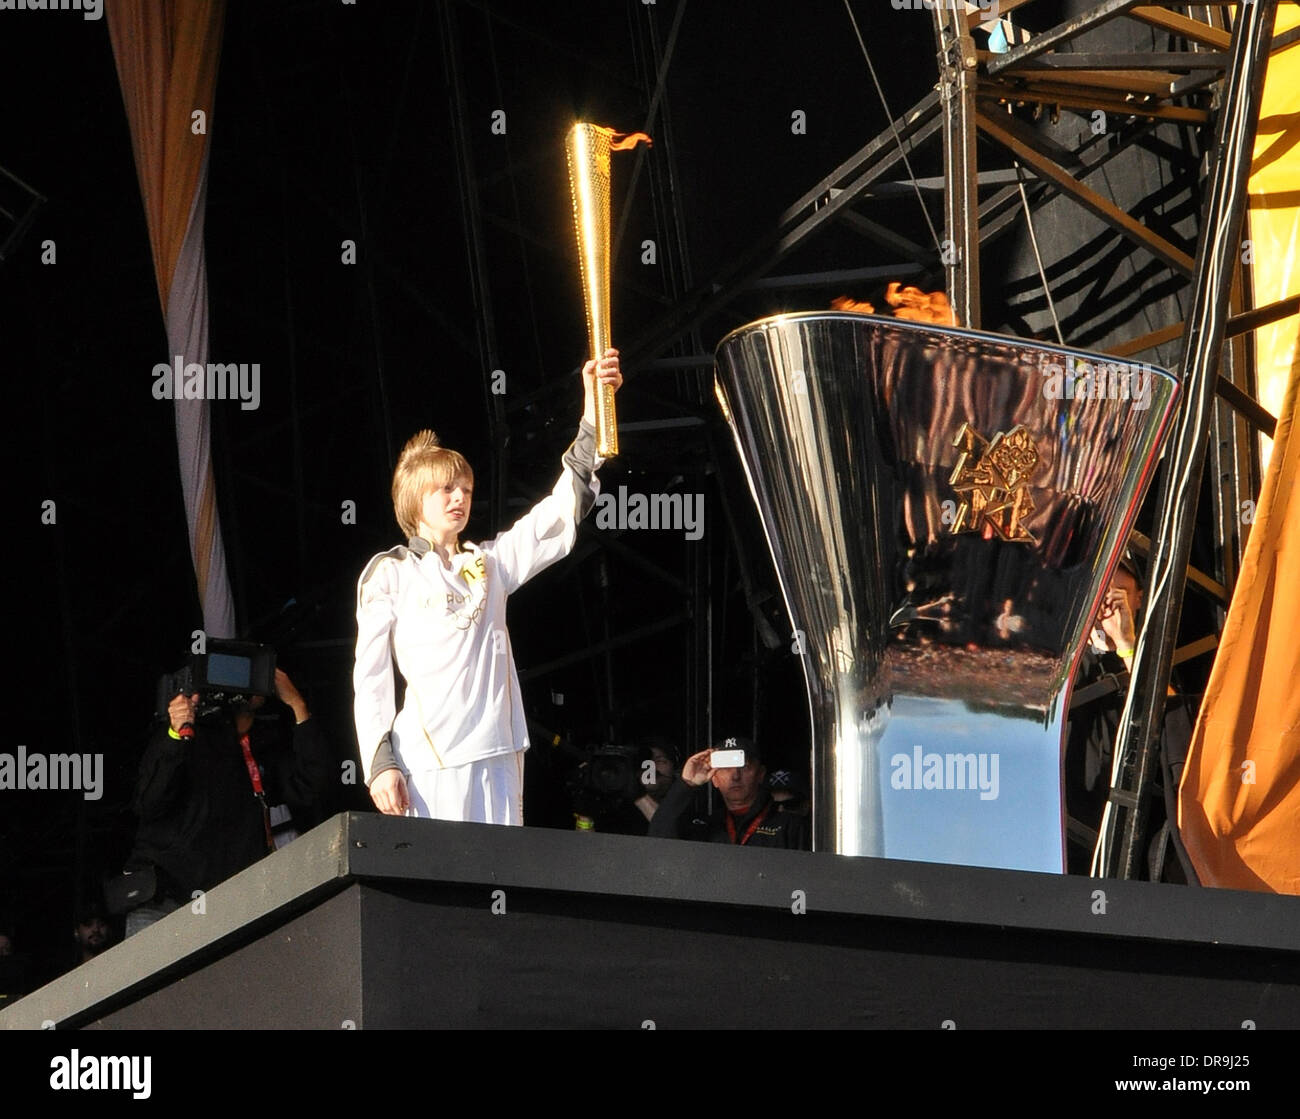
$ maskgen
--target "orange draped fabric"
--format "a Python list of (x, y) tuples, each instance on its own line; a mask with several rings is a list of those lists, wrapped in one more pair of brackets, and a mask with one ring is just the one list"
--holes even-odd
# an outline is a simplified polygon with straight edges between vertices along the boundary
[[(224, 0), (114, 0), (107, 8), (109, 31), (124, 101), (152, 251), (156, 282), (168, 338), (168, 361), (208, 365), (208, 308), (203, 240), (207, 155), (224, 19)], [(235, 618), (218, 515), (210, 449), (208, 403), (202, 399), (173, 400), (180, 471), (194, 570), (208, 636), (234, 637)]]
[[(163, 310), (166, 314), (174, 270), (191, 221), (191, 212), (204, 168), (215, 91), (224, 17), (224, 0), (115, 0), (107, 6), (108, 25), (130, 128), (133, 149), (153, 253), (157, 285)], [(205, 113), (204, 133), (195, 133), (192, 113), (197, 109)]]
[[(1273, 448), (1242, 564), (1179, 790), (1179, 824), (1185, 845), (1203, 884), (1300, 895), (1300, 492), (1295, 485), (1300, 468), (1300, 437), (1294, 429), (1300, 386), (1300, 318), (1293, 317), (1260, 332), (1259, 374), (1267, 406), (1278, 408), (1278, 394), (1267, 400), (1270, 380), (1284, 390)], [(1300, 182), (1300, 48), (1297, 44), (1270, 60), (1250, 182), (1255, 301), (1261, 305), (1299, 292), (1297, 250), (1300, 214), (1294, 204), (1295, 185)], [(1276, 34), (1300, 23), (1300, 15), (1280, 7)]]

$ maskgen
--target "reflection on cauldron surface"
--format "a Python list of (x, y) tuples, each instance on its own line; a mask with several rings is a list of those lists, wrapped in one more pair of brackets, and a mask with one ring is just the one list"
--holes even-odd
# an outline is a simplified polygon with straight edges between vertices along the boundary
[(1022, 648), (963, 647), (939, 643), (890, 646), (886, 659), (890, 689), (895, 694), (925, 697), (942, 697), (961, 702), (972, 712), (996, 714), (1001, 717), (1029, 719), (1042, 726), (1048, 711), (1046, 697), (1050, 696), (1059, 658), (1043, 652)]
[[(957, 700), (898, 695), (892, 704), (888, 731), (878, 744), (884, 848), (909, 859), (975, 865), (1017, 865), (1026, 862), (1025, 837), (1058, 834), (1062, 824), (1060, 802), (1040, 794), (1043, 783), (1051, 780), (1060, 763), (1041, 748), (1045, 730), (1060, 726), (1021, 708), (1014, 712), (1001, 704), (993, 711), (979, 711), (970, 703)], [(1035, 869), (1047, 869), (1040, 854)]]
[[(1055, 871), (1063, 869), (1060, 792), (1061, 723), (1072, 668), (1155, 461), (1178, 387), (1169, 373), (1019, 340), (852, 313), (782, 315), (736, 330), (718, 346), (718, 396), (734, 435), (771, 549), (803, 658), (814, 738), (814, 830), (818, 850)], [(998, 766), (998, 793), (970, 788), (968, 767)]]

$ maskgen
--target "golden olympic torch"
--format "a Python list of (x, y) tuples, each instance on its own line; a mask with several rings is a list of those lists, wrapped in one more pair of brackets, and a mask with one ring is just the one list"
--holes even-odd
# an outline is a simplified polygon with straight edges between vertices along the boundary
[[(628, 149), (643, 141), (650, 144), (650, 137), (643, 133), (621, 134), (607, 128), (587, 123), (576, 123), (566, 138), (566, 150), (585, 303), (590, 355), (598, 360), (610, 346), (611, 326), (610, 297), (610, 243), (611, 151)], [(602, 458), (618, 454), (618, 438), (613, 389), (598, 383), (596, 401), (597, 452)]]

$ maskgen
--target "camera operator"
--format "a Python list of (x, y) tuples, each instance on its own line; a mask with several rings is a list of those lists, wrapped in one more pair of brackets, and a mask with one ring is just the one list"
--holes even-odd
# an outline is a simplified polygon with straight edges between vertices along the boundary
[[(649, 824), (650, 837), (692, 839), (743, 846), (809, 850), (808, 817), (779, 811), (763, 781), (767, 773), (759, 746), (746, 738), (728, 738), (718, 743), (714, 750), (729, 752), (743, 749), (743, 765), (714, 768), (711, 749), (691, 755), (682, 767), (681, 780), (672, 786)], [(702, 805), (697, 791), (710, 783), (719, 792), (722, 804)]]
[(265, 702), (262, 696), (243, 697), (210, 714), (199, 715), (200, 694), (177, 694), (167, 706), (167, 723), (155, 732), (140, 763), (134, 806), (140, 823), (124, 880), (134, 884), (132, 901), (142, 902), (127, 915), (126, 933), (129, 937), (191, 899), (195, 891), (209, 889), (260, 859), (275, 847), (273, 809), (285, 804), (299, 819), (308, 816), (317, 797), (324, 792), (334, 766), (331, 753), (300, 692), (281, 668), (274, 672), (276, 696), (294, 714), (291, 746), (280, 743), (275, 720), (254, 718)]
[(648, 833), (648, 826), (677, 778), (676, 749), (668, 740), (649, 734), (630, 747), (607, 746), (597, 749), (570, 774), (569, 789), (578, 829), (605, 833), (644, 836)]

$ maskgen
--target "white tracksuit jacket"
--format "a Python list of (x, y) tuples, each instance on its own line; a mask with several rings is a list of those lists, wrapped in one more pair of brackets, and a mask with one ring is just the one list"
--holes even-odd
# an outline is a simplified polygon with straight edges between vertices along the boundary
[[(389, 735), (394, 759), (403, 771), (447, 768), (527, 749), (529, 744), (520, 688), (506, 625), (506, 597), (534, 575), (568, 554), (575, 544), (577, 524), (599, 494), (599, 484), (591, 473), (601, 460), (581, 462), (574, 449), (590, 450), (595, 432), (584, 424), (552, 492), (507, 530), (483, 545), (463, 544), (450, 569), (419, 538), (371, 558), (357, 585), (357, 633), (354, 674), (354, 716), (364, 776), (368, 784), (384, 738)], [(395, 714), (394, 661), (407, 683), (403, 708)]]

